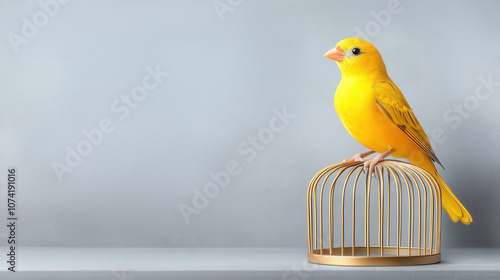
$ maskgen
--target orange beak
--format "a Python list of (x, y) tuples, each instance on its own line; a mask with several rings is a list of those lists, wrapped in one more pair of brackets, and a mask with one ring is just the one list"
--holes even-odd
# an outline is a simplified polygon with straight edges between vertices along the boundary
[(342, 62), (344, 58), (345, 54), (344, 53), (339, 47), (335, 47), (323, 55), (328, 58), (329, 58), (338, 62)]

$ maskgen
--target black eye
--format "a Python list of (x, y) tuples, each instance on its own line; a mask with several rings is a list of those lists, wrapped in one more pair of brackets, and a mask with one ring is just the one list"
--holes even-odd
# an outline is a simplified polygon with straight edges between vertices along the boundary
[(361, 52), (360, 48), (356, 47), (355, 46), (352, 50), (352, 52), (354, 55), (358, 55), (362, 53)]

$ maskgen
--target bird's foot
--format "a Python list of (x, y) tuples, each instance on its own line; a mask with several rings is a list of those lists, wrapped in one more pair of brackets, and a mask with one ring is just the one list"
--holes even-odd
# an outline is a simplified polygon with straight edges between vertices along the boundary
[(350, 162), (361, 161), (365, 161), (365, 159), (364, 158), (369, 155), (374, 153), (374, 151), (367, 151), (369, 152), (355, 154), (354, 156), (346, 159), (342, 162)]
[(369, 174), (372, 174), (370, 175), (375, 176), (374, 169), (377, 164), (382, 161), (388, 156), (394, 152), (395, 150), (393, 149), (391, 149), (371, 159), (366, 159), (364, 162), (364, 168), (368, 168), (369, 170)]

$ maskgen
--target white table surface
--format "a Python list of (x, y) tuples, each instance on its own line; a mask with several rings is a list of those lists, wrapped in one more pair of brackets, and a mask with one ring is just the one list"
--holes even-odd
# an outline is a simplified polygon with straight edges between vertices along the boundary
[(0, 272), (0, 279), (95, 279), (118, 280), (153, 279), (293, 279), (299, 280), (312, 279), (476, 279), (500, 279), (500, 248), (455, 248), (442, 250), (441, 263), (431, 265), (396, 267), (348, 267), (317, 265), (306, 262), (306, 248), (204, 248), (200, 249), (172, 248), (20, 248), (17, 253), (18, 261), (17, 272), (13, 273), (4, 268)]

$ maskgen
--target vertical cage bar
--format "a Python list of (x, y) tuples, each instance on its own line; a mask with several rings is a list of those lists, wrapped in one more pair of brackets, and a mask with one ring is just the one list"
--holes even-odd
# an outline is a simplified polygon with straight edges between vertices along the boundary
[(402, 231), (401, 226), (402, 220), (401, 214), (402, 216), (402, 207), (401, 202), (402, 198), (401, 190), (402, 192), (401, 186), (400, 179), (398, 176), (397, 181), (396, 191), (397, 199), (397, 256), (400, 256), (401, 238)]
[(390, 196), (391, 192), (391, 187), (390, 182), (391, 178), (389, 168), (387, 168), (388, 186), (387, 191), (388, 189), (387, 207), (387, 245), (389, 248), (390, 244), (390, 208), (391, 210), (390, 206), (391, 198)]
[(370, 219), (370, 200), (371, 180), (372, 176), (370, 171), (369, 170), (366, 174), (365, 195), (365, 228), (364, 226), (365, 232), (365, 239), (366, 255), (370, 257), (370, 237), (369, 239), (370, 231), (369, 225)]
[(351, 255), (354, 256), (355, 256), (355, 211), (355, 207), (356, 189), (357, 183), (363, 169), (361, 168), (358, 172), (355, 178), (353, 185), (353, 192), (352, 209), (353, 207), (352, 216), (352, 220), (351, 227), (352, 225), (351, 240)]
[(384, 257), (383, 242), (383, 222), (384, 212), (383, 214), (384, 206), (384, 175), (383, 177), (384, 172), (384, 168), (382, 167), (377, 167), (378, 175), (379, 175), (378, 188), (378, 196), (379, 202), (378, 200), (379, 221), (379, 234), (378, 239), (380, 250), (380, 256)]

